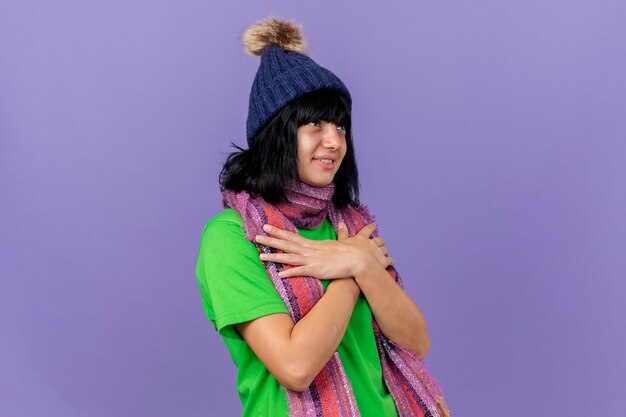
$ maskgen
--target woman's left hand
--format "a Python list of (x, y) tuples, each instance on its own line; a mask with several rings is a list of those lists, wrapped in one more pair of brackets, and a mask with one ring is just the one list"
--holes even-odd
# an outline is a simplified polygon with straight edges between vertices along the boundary
[(389, 256), (389, 251), (385, 244), (384, 240), (380, 237), (376, 237), (370, 240), (370, 250), (372, 254), (383, 267), (385, 268), (394, 264), (394, 260)]

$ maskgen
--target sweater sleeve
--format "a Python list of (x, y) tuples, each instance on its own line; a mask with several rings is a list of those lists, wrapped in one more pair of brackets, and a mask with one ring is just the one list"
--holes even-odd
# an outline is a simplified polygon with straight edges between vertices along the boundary
[(244, 238), (241, 219), (234, 210), (226, 210), (209, 221), (205, 227), (201, 237), (196, 270), (196, 274), (205, 313), (220, 334), (227, 326), (252, 320), (265, 315), (277, 313), (288, 313), (287, 307), (276, 290), (259, 257), (255, 245)]

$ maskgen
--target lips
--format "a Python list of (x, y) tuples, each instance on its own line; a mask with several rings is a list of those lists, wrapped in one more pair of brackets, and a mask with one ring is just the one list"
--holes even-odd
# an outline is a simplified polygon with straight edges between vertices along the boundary
[(312, 159), (316, 159), (320, 160), (324, 159), (328, 159), (334, 161), (338, 160), (337, 159), (337, 156), (333, 155), (320, 155), (322, 156), (317, 156)]
[[(315, 162), (315, 163), (323, 168), (328, 170), (332, 170), (334, 167), (334, 161), (336, 161), (332, 158), (322, 158), (318, 159), (316, 158), (312, 160)], [(324, 162), (320, 159), (331, 160), (331, 162), (330, 163)]]

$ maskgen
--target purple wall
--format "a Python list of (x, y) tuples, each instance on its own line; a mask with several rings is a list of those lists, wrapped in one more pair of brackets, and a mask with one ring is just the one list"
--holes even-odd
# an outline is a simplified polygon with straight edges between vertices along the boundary
[(160, 416), (236, 416), (242, 410), (235, 392), (235, 369), (222, 341), (203, 314), (194, 273), (198, 242), (204, 223), (221, 209), (216, 177), (231, 141), (244, 145), (248, 93), (259, 60), (244, 55), (237, 40), (244, 27), (271, 13), (301, 21), (314, 58), (344, 79), (354, 98), (354, 126), (364, 201), (373, 209), (410, 294), (425, 312), (433, 345), (426, 362), (444, 390), (453, 416), (596, 415), (618, 417), (626, 416), (626, 333), (626, 8), (621, 0), (430, 2), (268, 2), (144, 1), (71, 2), (17, 1), (0, 4), (0, 415), (93, 417)]

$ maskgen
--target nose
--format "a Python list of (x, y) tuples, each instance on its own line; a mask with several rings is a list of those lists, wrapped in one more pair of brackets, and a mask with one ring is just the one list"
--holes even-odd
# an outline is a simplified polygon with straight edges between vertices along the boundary
[(323, 139), (323, 147), (334, 150), (338, 149), (341, 145), (341, 137), (340, 133), (337, 129), (336, 125), (330, 123), (326, 123)]

